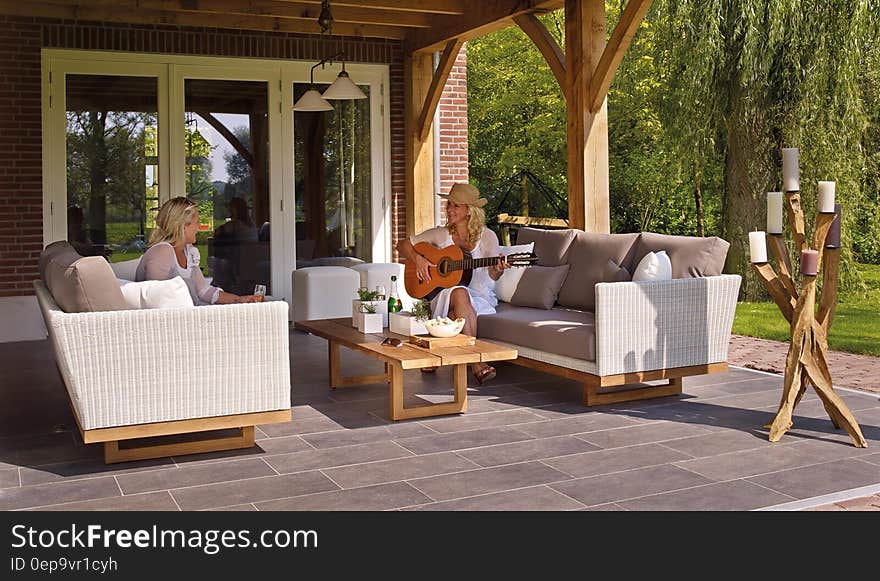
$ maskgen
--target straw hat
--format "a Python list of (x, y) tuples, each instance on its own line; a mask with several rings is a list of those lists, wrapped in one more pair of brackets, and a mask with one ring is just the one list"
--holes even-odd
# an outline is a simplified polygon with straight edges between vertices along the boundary
[(467, 183), (454, 183), (448, 194), (439, 194), (439, 196), (460, 205), (470, 205), (478, 207), (484, 207), (488, 202), (488, 200), (480, 197), (480, 191), (474, 186)]

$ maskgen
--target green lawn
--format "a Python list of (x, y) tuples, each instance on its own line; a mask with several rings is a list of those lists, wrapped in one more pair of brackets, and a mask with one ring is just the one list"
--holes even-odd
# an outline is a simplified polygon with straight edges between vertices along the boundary
[[(866, 295), (844, 297), (838, 301), (836, 312), (829, 337), (829, 344), (832, 349), (850, 352), (880, 356), (880, 265), (859, 265), (859, 269), (867, 283), (868, 291)], [(790, 337), (788, 324), (774, 303), (742, 302), (738, 304), (732, 333), (789, 342)]]

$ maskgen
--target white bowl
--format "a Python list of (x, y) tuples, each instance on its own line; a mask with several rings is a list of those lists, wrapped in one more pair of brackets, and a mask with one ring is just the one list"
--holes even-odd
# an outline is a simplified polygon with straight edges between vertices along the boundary
[(457, 335), (462, 331), (465, 321), (465, 319), (461, 318), (449, 323), (445, 323), (438, 319), (430, 319), (425, 322), (425, 327), (430, 335), (436, 337), (451, 337)]

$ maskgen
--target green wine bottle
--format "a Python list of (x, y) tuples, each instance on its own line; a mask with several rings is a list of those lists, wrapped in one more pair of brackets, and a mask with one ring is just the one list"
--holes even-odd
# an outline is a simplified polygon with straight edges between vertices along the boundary
[(397, 276), (391, 276), (391, 288), (388, 300), (388, 313), (394, 313), (402, 311), (402, 303), (398, 295), (397, 282)]

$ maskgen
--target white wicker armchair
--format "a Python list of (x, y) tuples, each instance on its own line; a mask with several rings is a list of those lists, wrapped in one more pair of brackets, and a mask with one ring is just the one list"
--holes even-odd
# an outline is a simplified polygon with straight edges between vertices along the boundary
[[(34, 281), (37, 297), (79, 428), (85, 443), (104, 442), (106, 463), (254, 446), (254, 425), (289, 420), (291, 416), (288, 318), (286, 302), (273, 302), (188, 308), (66, 313), (59, 308), (43, 282)], [(240, 434), (177, 443), (121, 448), (118, 441), (168, 435), (219, 430), (239, 427)]]

